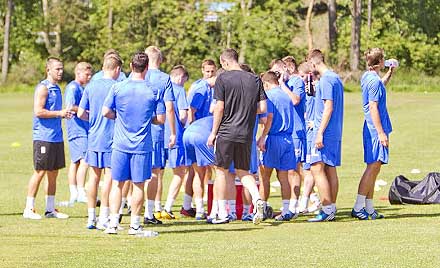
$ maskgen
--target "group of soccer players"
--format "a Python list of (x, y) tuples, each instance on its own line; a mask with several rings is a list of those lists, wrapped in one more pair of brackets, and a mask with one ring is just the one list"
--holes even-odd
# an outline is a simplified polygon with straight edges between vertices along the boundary
[[(129, 77), (122, 71), (122, 59), (115, 49), (107, 51), (103, 59), (102, 70), (92, 76), (92, 66), (85, 62), (78, 63), (75, 69), (75, 80), (68, 84), (65, 91), (65, 108), (62, 107), (61, 91), (58, 85), (62, 78), (63, 66), (59, 59), (49, 58), (46, 65), (47, 77), (35, 89), (33, 134), (34, 146), (34, 173), (29, 183), (24, 218), (42, 219), (34, 209), (35, 197), (40, 183), (44, 176), (48, 178), (45, 216), (53, 218), (69, 218), (55, 209), (56, 178), (59, 169), (65, 167), (61, 118), (67, 118), (67, 134), (71, 159), (68, 175), (71, 202), (87, 202), (88, 208), (87, 228), (103, 230), (111, 235), (118, 232), (124, 206), (128, 206), (131, 214), (129, 234), (134, 235), (143, 233), (141, 221), (145, 224), (162, 224), (161, 219), (175, 219), (172, 208), (182, 186), (184, 193), (180, 215), (217, 224), (237, 220), (236, 206), (235, 177), (239, 177), (244, 187), (242, 220), (257, 224), (266, 218), (273, 218), (278, 221), (289, 221), (301, 215), (316, 211), (317, 215), (308, 221), (314, 222), (335, 220), (339, 180), (336, 169), (341, 163), (341, 149), (344, 95), (343, 85), (338, 75), (326, 66), (323, 53), (317, 49), (310, 51), (305, 61), (299, 64), (292, 56), (272, 60), (266, 72), (256, 76), (250, 66), (238, 63), (238, 53), (228, 48), (219, 56), (222, 68), (218, 68), (214, 60), (204, 60), (201, 65), (203, 77), (192, 84), (187, 95), (183, 86), (190, 76), (183, 65), (174, 66), (168, 75), (160, 70), (163, 56), (159, 48), (151, 46), (131, 57)], [(365, 116), (364, 135), (364, 156), (367, 167), (361, 180), (352, 216), (361, 220), (383, 218), (373, 207), (374, 182), (382, 164), (388, 163), (388, 141), (391, 125), (386, 107), (385, 85), (393, 73), (393, 68), (381, 79), (378, 72), (384, 67), (383, 51), (379, 48), (366, 51), (367, 70), (361, 81)], [(268, 203), (271, 177), (274, 168), (281, 187), (281, 213), (273, 213)], [(207, 215), (204, 202), (205, 186), (215, 171), (211, 213)], [(173, 169), (165, 204), (162, 208), (163, 176), (165, 166)], [(99, 218), (96, 217), (98, 190), (101, 184)], [(85, 183), (87, 169), (89, 173), (86, 192)], [(314, 185), (320, 194), (314, 193)]]

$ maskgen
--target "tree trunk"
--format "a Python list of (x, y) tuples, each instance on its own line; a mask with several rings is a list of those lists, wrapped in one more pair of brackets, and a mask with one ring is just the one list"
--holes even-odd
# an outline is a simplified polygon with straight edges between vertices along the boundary
[[(42, 32), (44, 42), (46, 49), (51, 56), (59, 57), (61, 54), (61, 29), (60, 14), (61, 10), (60, 7), (59, 0), (52, 0), (52, 5), (50, 8), (49, 5), (48, 0), (42, 0), (43, 15), (44, 23), (44, 28)], [(50, 17), (54, 17), (56, 22), (55, 21), (54, 31), (52, 32), (55, 36), (55, 42), (53, 46), (50, 39), (51, 27), (51, 23)]]
[(7, 0), (7, 5), (5, 18), (4, 31), (4, 40), (2, 60), (2, 72), (1, 81), (3, 85), (6, 82), (7, 78), (9, 62), (9, 38), (11, 19), (12, 14), (13, 2), (12, 0)]
[(336, 49), (337, 32), (336, 23), (337, 16), (336, 13), (336, 0), (328, 0), (328, 9), (329, 29), (329, 47), (331, 52), (334, 52)]
[(112, 0), (109, 0), (108, 5), (109, 5), (108, 10), (108, 25), (107, 25), (109, 33), (108, 34), (109, 42), (110, 44), (112, 40), (112, 36), (113, 18), (113, 13), (112, 4)]
[(250, 15), (250, 9), (252, 8), (253, 0), (248, 0), (246, 4), (245, 0), (241, 0), (241, 8), (243, 19), (243, 25), (241, 37), (241, 44), (239, 54), (239, 60), (240, 64), (245, 62), (245, 57), (247, 46), (247, 40), (245, 36), (243, 36), (243, 32), (246, 31), (247, 21), (247, 20)]
[(314, 0), (310, 0), (307, 13), (305, 25), (308, 38), (308, 49), (310, 52), (313, 48), (313, 39), (311, 27), (311, 19), (313, 14), (312, 13), (314, 4)]
[(353, 0), (352, 19), (351, 43), (351, 71), (356, 71), (359, 69), (360, 53), (360, 47), (361, 25), (361, 0)]
[(372, 0), (368, 0), (368, 30), (371, 31), (372, 14)]

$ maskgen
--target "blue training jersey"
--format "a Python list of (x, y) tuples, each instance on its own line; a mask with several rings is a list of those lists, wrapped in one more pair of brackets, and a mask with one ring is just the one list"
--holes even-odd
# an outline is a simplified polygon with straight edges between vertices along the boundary
[(188, 102), (191, 108), (196, 109), (194, 116), (196, 120), (208, 116), (212, 115), (210, 112), (210, 107), (213, 100), (213, 88), (209, 85), (207, 81), (201, 78), (192, 84), (188, 94)]
[(208, 116), (200, 119), (196, 120), (190, 125), (187, 127), (184, 133), (185, 136), (191, 136), (191, 141), (192, 139), (195, 143), (199, 143), (206, 144), (207, 141), (212, 130), (213, 124), (213, 116)]
[(342, 82), (337, 74), (332, 71), (328, 70), (320, 77), (319, 87), (316, 88), (315, 105), (315, 113), (314, 132), (317, 132), (320, 126), (322, 120), (322, 116), (324, 109), (324, 100), (333, 100), (333, 111), (330, 118), (328, 125), (324, 132), (323, 137), (330, 140), (341, 141), (342, 137), (344, 101), (344, 90)]
[[(158, 69), (149, 69), (145, 76), (145, 80), (149, 83), (151, 87), (158, 91), (159, 96), (160, 95), (164, 102), (173, 101), (175, 100), (171, 80), (169, 75), (163, 72)], [(164, 125), (152, 125), (152, 138), (153, 142), (160, 142), (164, 141)], [(168, 143), (168, 139), (167, 141), (164, 143)]]
[(378, 105), (379, 115), (383, 130), (387, 134), (391, 133), (392, 129), (391, 121), (387, 110), (386, 99), (386, 89), (378, 74), (374, 71), (368, 71), (363, 74), (361, 80), (362, 98), (363, 104), (363, 108), (365, 123), (371, 135), (377, 136), (377, 131), (373, 124), (370, 112), (369, 103), (371, 101), (377, 102)]
[(101, 78), (103, 79), (93, 80), (87, 85), (82, 96), (79, 107), (89, 111), (89, 123), (88, 148), (89, 151), (100, 152), (111, 152), (112, 146), (114, 127), (114, 121), (102, 116), (102, 108), (104, 101), (108, 94), (111, 88), (117, 81), (110, 78)]
[[(75, 113), (72, 118), (66, 121), (67, 135), (69, 141), (81, 137), (87, 137), (88, 133), (89, 125), (88, 121), (81, 120)], [(65, 93), (65, 107), (70, 107), (79, 106), (80, 101), (83, 95), (84, 89), (77, 81), (73, 80), (66, 86)]]
[[(100, 71), (96, 73), (92, 76), (91, 81), (96, 80), (103, 78), (104, 73), (103, 70), (100, 70)], [(115, 80), (118, 82), (120, 82), (126, 79), (127, 77), (125, 73), (121, 71), (117, 79)]]
[[(63, 142), (63, 134), (61, 124), (61, 118), (40, 118), (35, 116), (35, 113), (33, 116), (33, 141), (58, 142)], [(34, 96), (34, 100), (35, 102), (35, 97), (38, 91), (45, 87), (48, 89), (48, 93), (44, 109), (51, 111), (57, 111), (62, 110), (62, 95), (61, 90), (57, 84), (53, 84), (46, 79), (42, 81), (36, 86)]]
[(295, 110), (294, 111), (294, 130), (292, 133), (292, 138), (303, 139), (306, 137), (306, 131), (304, 115), (305, 109), (306, 98), (305, 87), (304, 81), (298, 76), (293, 76), (286, 83), (289, 89), (294, 93), (300, 97), (300, 102), (294, 106)]
[(291, 135), (294, 129), (294, 107), (288, 95), (279, 87), (276, 87), (266, 91), (267, 98), (267, 114), (272, 113), (273, 117), (272, 124), (268, 135)]
[(157, 88), (153, 88), (146, 80), (136, 80), (128, 79), (113, 86), (105, 99), (103, 106), (115, 111), (116, 113), (113, 143), (113, 149), (119, 151), (128, 153), (141, 154), (147, 153), (153, 150), (151, 131), (152, 120), (154, 115), (165, 114), (165, 108), (162, 96)]
[[(173, 83), (172, 85), (174, 97), (175, 97), (175, 101), (173, 102), (174, 106), (175, 125), (176, 131), (176, 142), (175, 147), (183, 146), (183, 133), (185, 129), (185, 125), (181, 122), (179, 118), (180, 114), (179, 110), (188, 110), (189, 108), (186, 97), (185, 89), (181, 86)], [(170, 127), (167, 118), (165, 124), (165, 132), (164, 136), (166, 141), (168, 141), (171, 134)], [(168, 148), (168, 142), (165, 142), (165, 148)]]

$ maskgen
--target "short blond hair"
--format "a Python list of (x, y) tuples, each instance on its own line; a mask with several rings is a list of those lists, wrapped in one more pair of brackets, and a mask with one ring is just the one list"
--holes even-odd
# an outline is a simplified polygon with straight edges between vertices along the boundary
[(163, 60), (163, 56), (161, 51), (158, 47), (154, 46), (150, 46), (145, 49), (145, 52), (148, 56), (149, 60), (153, 62), (157, 62), (161, 63)]
[(118, 67), (121, 67), (122, 65), (122, 60), (117, 55), (111, 54), (104, 58), (103, 66), (103, 70), (114, 70)]
[(90, 70), (91, 72), (92, 68), (92, 65), (90, 63), (86, 62), (79, 62), (75, 67), (75, 74), (86, 71)]

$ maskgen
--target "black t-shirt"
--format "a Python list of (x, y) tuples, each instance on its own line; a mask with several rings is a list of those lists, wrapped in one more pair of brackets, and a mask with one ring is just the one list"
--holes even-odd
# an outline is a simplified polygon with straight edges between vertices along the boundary
[(252, 142), (253, 129), (255, 124), (257, 105), (259, 101), (267, 99), (261, 80), (256, 76), (248, 72), (237, 70), (233, 70), (220, 74), (216, 81), (214, 91), (214, 98), (219, 101), (224, 101), (224, 112), (218, 132), (218, 136), (230, 141), (242, 143)]

